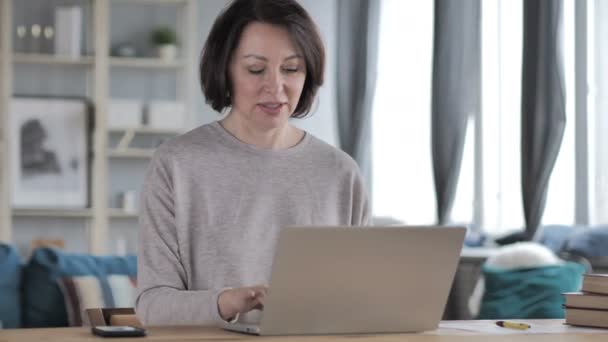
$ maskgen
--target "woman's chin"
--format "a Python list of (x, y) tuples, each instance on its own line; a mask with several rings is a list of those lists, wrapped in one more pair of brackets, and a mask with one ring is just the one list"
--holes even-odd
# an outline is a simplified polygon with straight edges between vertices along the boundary
[(260, 113), (260, 115), (257, 115), (257, 122), (259, 126), (265, 129), (272, 129), (279, 128), (285, 126), (288, 122), (289, 117), (288, 113), (283, 113), (276, 115), (269, 115), (264, 113)]

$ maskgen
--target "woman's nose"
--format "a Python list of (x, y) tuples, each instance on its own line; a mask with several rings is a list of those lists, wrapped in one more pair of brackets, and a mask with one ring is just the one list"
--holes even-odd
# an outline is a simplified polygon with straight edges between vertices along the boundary
[(282, 92), (283, 91), (284, 83), (283, 77), (280, 72), (276, 71), (274, 72), (269, 72), (267, 75), (265, 85), (266, 91), (272, 94), (277, 94)]

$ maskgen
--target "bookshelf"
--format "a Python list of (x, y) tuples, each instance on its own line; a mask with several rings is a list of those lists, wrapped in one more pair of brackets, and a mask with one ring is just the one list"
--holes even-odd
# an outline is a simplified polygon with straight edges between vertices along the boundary
[(110, 59), (110, 65), (116, 67), (126, 67), (148, 69), (175, 69), (180, 68), (185, 66), (184, 62), (180, 60), (169, 61), (165, 61), (161, 59), (157, 58), (134, 58), (114, 57)]
[(140, 134), (166, 134), (175, 135), (183, 133), (183, 130), (169, 129), (157, 128), (147, 127), (143, 127), (131, 128), (110, 128), (107, 130), (111, 133), (127, 133), (132, 132), (133, 135)]
[[(80, 226), (86, 230), (87, 248), (90, 253), (101, 255), (109, 252), (113, 221), (128, 222), (130, 226), (135, 226), (138, 214), (115, 208), (111, 203), (124, 172), (140, 175), (154, 152), (154, 143), (145, 148), (128, 144), (139, 139), (155, 139), (179, 134), (187, 129), (168, 129), (143, 126), (132, 128), (107, 128), (107, 115), (110, 101), (123, 95), (114, 93), (113, 82), (125, 83), (121, 80), (116, 81), (114, 77), (133, 74), (138, 75), (127, 87), (142, 90), (142, 94), (126, 94), (124, 98), (134, 97), (138, 100), (153, 100), (157, 98), (159, 90), (147, 90), (146, 76), (159, 74), (151, 84), (155, 86), (166, 79), (176, 81), (168, 87), (176, 92), (159, 99), (176, 101), (184, 104), (186, 113), (192, 113), (192, 103), (197, 90), (192, 81), (198, 59), (198, 7), (200, 2), (196, 0), (75, 0), (69, 3), (82, 5), (89, 13), (85, 14), (85, 40), (83, 56), (75, 58), (59, 56), (48, 53), (33, 53), (14, 50), (14, 26), (21, 17), (14, 15), (16, 8), (26, 3), (49, 5), (37, 0), (0, 0), (0, 242), (15, 243), (17, 233), (14, 227), (22, 220), (44, 224), (46, 220), (57, 220), (61, 222), (85, 222)], [(11, 144), (9, 140), (8, 116), (11, 99), (17, 91), (15, 75), (28, 68), (39, 70), (53, 70), (55, 76), (64, 72), (79, 73), (87, 85), (82, 88), (94, 106), (93, 129), (89, 148), (91, 152), (89, 193), (90, 207), (79, 209), (58, 209), (40, 208), (24, 209), (12, 208), (10, 195), (12, 176), (9, 169)], [(174, 24), (178, 39), (180, 53), (176, 59), (166, 60), (150, 56), (149, 52), (139, 53), (137, 57), (116, 57), (110, 54), (115, 44), (120, 43), (111, 30), (117, 13), (124, 16), (121, 6), (135, 12), (162, 14), (151, 16), (153, 22), (167, 13), (175, 13)], [(135, 37), (142, 29), (127, 23), (123, 25), (132, 31), (118, 32), (126, 37)], [(113, 136), (127, 142), (126, 147), (111, 146)], [(143, 20), (143, 25), (160, 25)], [(194, 120), (186, 118), (186, 125)]]
[(74, 58), (47, 54), (13, 53), (13, 62), (17, 64), (27, 64), (50, 65), (63, 65), (86, 66), (92, 66), (95, 60), (94, 56), (83, 56), (79, 58)]
[(140, 216), (136, 213), (133, 213), (124, 211), (119, 209), (112, 209), (109, 211), (109, 215), (111, 218), (118, 219), (136, 219)]
[(154, 150), (150, 149), (127, 148), (125, 149), (112, 149), (108, 150), (108, 158), (118, 158), (129, 159), (133, 158), (144, 159), (148, 159), (152, 157)]
[(92, 218), (92, 211), (88, 209), (45, 209), (41, 208), (39, 209), (13, 209), (11, 214), (15, 217), (37, 217), (50, 218), (54, 217), (65, 218)]

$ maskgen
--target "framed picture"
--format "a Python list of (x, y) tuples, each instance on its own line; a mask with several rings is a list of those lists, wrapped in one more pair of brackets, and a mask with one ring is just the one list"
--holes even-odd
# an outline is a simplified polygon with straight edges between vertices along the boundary
[(10, 131), (10, 154), (12, 189), (12, 204), (14, 208), (26, 208), (81, 209), (88, 206), (88, 184), (89, 164), (88, 153), (90, 104), (84, 99), (14, 97), (11, 102), (9, 111)]

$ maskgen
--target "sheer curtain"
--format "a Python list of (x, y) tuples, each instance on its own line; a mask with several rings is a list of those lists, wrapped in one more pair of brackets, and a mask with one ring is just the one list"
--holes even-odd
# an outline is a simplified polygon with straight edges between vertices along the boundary
[(373, 107), (372, 125), (373, 147), (373, 191), (374, 215), (379, 216), (389, 216), (413, 224), (432, 224), (435, 220), (435, 200), (431, 159), (430, 130), (430, 102), (433, 32), (433, 1), (391, 0), (382, 0), (381, 5), (380, 36), (379, 40), (377, 85)]
[(588, 74), (589, 91), (588, 104), (589, 146), (590, 162), (590, 182), (589, 186), (591, 207), (590, 220), (592, 224), (608, 224), (608, 99), (608, 20), (608, 1), (602, 0), (588, 0), (588, 26)]

